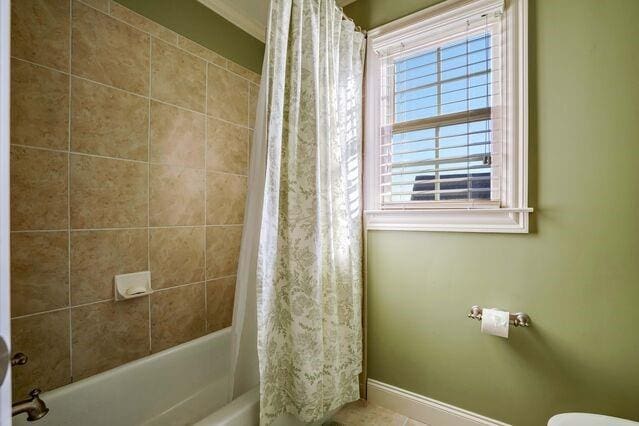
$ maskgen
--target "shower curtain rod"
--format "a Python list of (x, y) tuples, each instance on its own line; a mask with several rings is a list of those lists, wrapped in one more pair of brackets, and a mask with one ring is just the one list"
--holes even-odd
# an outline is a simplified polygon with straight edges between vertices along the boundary
[(365, 36), (367, 35), (367, 31), (363, 29), (359, 25), (355, 24), (354, 20), (344, 13), (343, 7), (339, 6), (338, 6), (340, 10), (342, 15), (342, 19), (350, 21), (354, 23), (355, 25), (355, 29), (359, 32), (361, 32)]

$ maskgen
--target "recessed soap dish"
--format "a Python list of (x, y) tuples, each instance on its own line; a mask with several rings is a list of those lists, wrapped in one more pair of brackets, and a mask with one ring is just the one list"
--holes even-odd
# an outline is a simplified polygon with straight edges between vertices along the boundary
[(115, 277), (115, 300), (119, 301), (144, 296), (152, 293), (153, 291), (151, 287), (150, 271), (139, 272), (117, 275)]

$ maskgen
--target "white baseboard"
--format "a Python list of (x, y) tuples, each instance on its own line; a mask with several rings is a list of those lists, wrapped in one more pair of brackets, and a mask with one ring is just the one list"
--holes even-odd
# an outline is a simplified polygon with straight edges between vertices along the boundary
[(474, 426), (479, 425), (502, 426), (511, 426), (506, 423), (493, 419), (414, 393), (368, 378), (367, 385), (367, 399), (370, 403), (381, 406), (403, 415), (431, 426)]

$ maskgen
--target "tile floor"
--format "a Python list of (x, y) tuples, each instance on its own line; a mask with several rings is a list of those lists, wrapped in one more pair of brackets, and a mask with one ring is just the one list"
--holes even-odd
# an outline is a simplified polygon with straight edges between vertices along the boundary
[(359, 400), (343, 407), (338, 413), (334, 415), (330, 422), (327, 423), (323, 426), (429, 426), (425, 424), (394, 412), (382, 407), (368, 403), (363, 400)]

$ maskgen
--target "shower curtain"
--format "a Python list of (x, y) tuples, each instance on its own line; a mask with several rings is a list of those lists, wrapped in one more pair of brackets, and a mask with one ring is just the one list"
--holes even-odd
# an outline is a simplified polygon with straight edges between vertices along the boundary
[[(364, 37), (342, 13), (333, 0), (271, 0), (267, 39), (249, 177), (249, 193), (238, 276), (234, 319), (232, 369), (235, 393), (246, 390), (257, 379), (252, 372), (252, 347), (256, 338), (259, 363), (260, 402), (260, 423), (266, 426), (282, 415), (291, 414), (305, 422), (317, 421), (330, 411), (359, 397), (358, 377), (362, 367), (361, 287), (362, 283), (361, 206), (361, 128)], [(252, 330), (253, 308), (256, 315), (257, 333)]]

